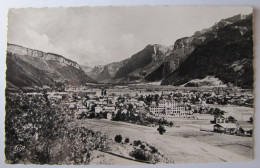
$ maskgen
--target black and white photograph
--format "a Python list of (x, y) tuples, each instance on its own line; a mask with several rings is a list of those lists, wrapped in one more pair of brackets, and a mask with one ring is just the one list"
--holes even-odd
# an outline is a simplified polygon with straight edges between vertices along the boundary
[(236, 6), (103, 6), (83, 6), (79, 7), (18, 8), (9, 9), (8, 18), (6, 61), (5, 116), (5, 140), (4, 155), (6, 164), (61, 165), (129, 165), (174, 164), (221, 162), (245, 162), (254, 160), (254, 114), (255, 110), (254, 77), (253, 7)]

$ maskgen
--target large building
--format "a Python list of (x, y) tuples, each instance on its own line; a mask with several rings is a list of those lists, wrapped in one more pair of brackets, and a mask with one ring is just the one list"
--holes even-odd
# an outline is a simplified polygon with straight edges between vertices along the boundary
[(158, 105), (152, 104), (150, 107), (150, 111), (153, 115), (157, 116), (166, 115), (170, 115), (180, 117), (184, 117), (190, 114), (190, 112), (186, 110), (185, 105), (184, 105), (173, 100), (160, 100), (158, 103)]

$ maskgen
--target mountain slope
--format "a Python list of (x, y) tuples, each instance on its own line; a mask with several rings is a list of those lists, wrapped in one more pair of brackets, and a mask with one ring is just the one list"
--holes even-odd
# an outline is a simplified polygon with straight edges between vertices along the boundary
[(146, 46), (143, 50), (137, 53), (130, 58), (126, 60), (124, 60), (124, 64), (123, 65), (115, 74), (114, 79), (118, 82), (123, 82), (141, 80), (148, 74), (150, 73), (160, 66), (165, 60), (166, 56), (171, 54), (173, 48), (165, 46), (156, 44), (153, 45), (150, 45)]
[[(175, 71), (168, 75), (165, 80), (161, 81), (163, 85), (181, 85), (193, 79), (200, 79), (204, 78), (209, 75), (213, 75), (221, 80), (225, 83), (231, 83), (237, 86), (245, 88), (253, 88), (253, 45), (252, 34), (253, 36), (252, 27), (252, 15), (246, 16), (238, 15), (233, 17), (223, 20), (218, 24), (213, 26), (210, 30), (205, 30), (204, 34), (213, 33), (214, 29), (214, 37), (206, 42), (201, 44), (196, 47), (194, 51), (190, 54), (186, 58)], [(197, 33), (200, 35), (203, 33)]]
[[(144, 79), (149, 82), (158, 81), (165, 79), (168, 75), (178, 68), (181, 63), (199, 46), (202, 45), (206, 45), (211, 41), (219, 38), (218, 34), (219, 30), (225, 27), (241, 20), (241, 19), (245, 19), (245, 15), (236, 15), (234, 16), (226, 19), (222, 19), (222, 20), (211, 27), (200, 31), (195, 32), (191, 37), (186, 37), (176, 40), (172, 54), (167, 57), (166, 60), (167, 63), (162, 64), (160, 67), (153, 72), (147, 75), (148, 76)], [(169, 64), (171, 64), (172, 65), (170, 69), (172, 71), (169, 71)]]
[(100, 72), (96, 78), (96, 80), (101, 81), (107, 80), (108, 78), (108, 80), (112, 78), (109, 72), (108, 67), (109, 66), (105, 66), (102, 71), (103, 72)]
[[(118, 62), (108, 63), (110, 64), (105, 65), (101, 65), (95, 66), (95, 67), (91, 69), (92, 70), (86, 73), (92, 78), (96, 80), (101, 82), (110, 81), (114, 77), (116, 72), (123, 66), (128, 59), (125, 59), (125, 60)], [(105, 73), (103, 72), (108, 71), (107, 74), (107, 75), (109, 75), (104, 78), (100, 77), (101, 76), (103, 75), (100, 73)], [(107, 67), (107, 70), (103, 69), (106, 67)]]
[(7, 66), (6, 77), (7, 83), (11, 83), (13, 85), (18, 87), (29, 86), (41, 86), (45, 85), (49, 86), (54, 85), (56, 81), (61, 81), (65, 82), (65, 80), (68, 84), (77, 85), (81, 85), (87, 82), (95, 82), (94, 80), (87, 76), (77, 63), (68, 59), (67, 59), (62, 56), (55, 54), (50, 53), (46, 53), (36, 50), (29, 49), (24, 47), (11, 44), (8, 44), (7, 51)]

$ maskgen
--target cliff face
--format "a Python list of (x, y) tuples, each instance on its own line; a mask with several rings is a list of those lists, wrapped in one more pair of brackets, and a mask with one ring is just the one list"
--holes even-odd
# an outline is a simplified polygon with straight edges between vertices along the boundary
[(194, 48), (192, 52), (186, 56), (186, 57), (182, 62), (177, 69), (167, 76), (162, 82), (163, 85), (181, 85), (193, 79), (200, 79), (204, 78), (209, 75), (215, 76), (221, 80), (225, 83), (231, 83), (238, 86), (248, 88), (252, 88), (253, 84), (253, 45), (252, 34), (253, 36), (252, 27), (252, 15), (246, 16), (239, 15), (226, 19), (224, 19), (210, 28), (196, 33), (192, 36), (193, 40), (199, 38), (204, 40), (199, 42), (192, 45)]
[(150, 45), (146, 46), (143, 50), (137, 53), (128, 59), (124, 61), (123, 66), (116, 72), (114, 77), (114, 81), (120, 82), (137, 81), (143, 80), (146, 76), (157, 68), (164, 62), (165, 62), (166, 57), (172, 53), (172, 47), (162, 46), (164, 45), (153, 44), (155, 45)]
[(77, 63), (68, 59), (67, 59), (62, 56), (50, 53), (45, 53), (41, 51), (30, 49), (24, 47), (11, 44), (8, 44), (7, 51), (7, 65), (6, 78), (7, 82), (13, 86), (21, 87), (26, 86), (41, 86), (45, 85), (49, 86), (54, 85), (56, 81), (61, 81), (66, 82), (73, 85), (81, 85), (88, 82), (95, 82), (94, 80), (87, 76)]
[(8, 44), (7, 49), (8, 52), (12, 54), (27, 56), (29, 56), (45, 60), (50, 60), (58, 62), (61, 66), (65, 66), (69, 65), (74, 67), (75, 68), (80, 69), (80, 66), (75, 62), (71, 60), (67, 59), (62, 56), (55, 54), (51, 53), (47, 53), (40, 51), (31, 49), (16, 45), (12, 44)]
[[(171, 53), (166, 59), (166, 63), (163, 64), (154, 71), (149, 74), (145, 77), (145, 80), (149, 82), (153, 81), (157, 81), (164, 80), (168, 75), (176, 70), (179, 66), (196, 48), (201, 45), (206, 45), (211, 41), (215, 39), (221, 38), (221, 33), (220, 35), (219, 30), (229, 25), (246, 18), (246, 16), (244, 15), (237, 15), (226, 19), (222, 19), (222, 20), (211, 27), (200, 31), (195, 32), (191, 37), (186, 37), (176, 40), (176, 41), (173, 46), (173, 49)], [(168, 68), (169, 64), (171, 64), (171, 68)]]
[(105, 66), (102, 71), (103, 72), (100, 72), (96, 78), (97, 81), (104, 81), (108, 80), (112, 78), (109, 72), (108, 67), (109, 66)]

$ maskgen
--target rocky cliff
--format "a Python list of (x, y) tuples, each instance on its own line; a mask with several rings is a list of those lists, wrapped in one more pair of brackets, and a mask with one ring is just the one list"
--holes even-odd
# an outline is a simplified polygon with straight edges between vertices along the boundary
[(156, 69), (164, 62), (165, 62), (166, 57), (172, 53), (172, 47), (162, 46), (164, 45), (153, 44), (155, 45), (148, 45), (141, 51), (133, 55), (133, 56), (126, 60), (124, 60), (123, 66), (115, 73), (114, 80), (118, 82), (138, 81), (142, 80), (149, 74)]
[(61, 66), (65, 66), (69, 65), (74, 67), (75, 68), (80, 69), (80, 66), (75, 62), (71, 60), (64, 58), (63, 56), (52, 53), (47, 53), (37, 50), (35, 50), (31, 49), (16, 45), (12, 44), (8, 44), (7, 47), (7, 52), (11, 53), (12, 54), (18, 55), (29, 56), (45, 60), (48, 61), (46, 60), (54, 61), (58, 62)]
[(167, 76), (162, 82), (163, 85), (181, 85), (193, 79), (202, 79), (210, 75), (217, 77), (225, 83), (229, 83), (246, 88), (253, 88), (253, 45), (252, 34), (253, 36), (252, 27), (252, 15), (245, 16), (243, 15), (237, 15), (228, 19), (224, 19), (210, 28), (202, 30), (201, 32), (197, 32), (193, 35), (191, 44), (187, 45), (191, 52), (185, 56), (178, 68)]
[(7, 49), (7, 65), (6, 78), (7, 82), (13, 86), (21, 87), (26, 86), (39, 86), (48, 85), (46, 86), (54, 85), (56, 81), (61, 81), (66, 82), (73, 85), (81, 85), (87, 82), (96, 82), (88, 76), (87, 76), (77, 63), (57, 54), (47, 53), (40, 51), (26, 48), (18, 45), (8, 44)]
[[(246, 16), (241, 14), (225, 19), (223, 19), (219, 22), (213, 25), (212, 27), (204, 29), (200, 31), (195, 32), (193, 36), (189, 37), (186, 37), (176, 40), (174, 44), (172, 53), (167, 57), (166, 62), (168, 62), (163, 64), (150, 74), (149, 73), (145, 79), (146, 81), (150, 82), (155, 81), (159, 81), (164, 79), (171, 73), (178, 68), (181, 63), (199, 46), (202, 45), (206, 45), (211, 41), (219, 38), (219, 30), (224, 28), (225, 27), (241, 20), (246, 19)], [(171, 68), (167, 67), (171, 64)]]

